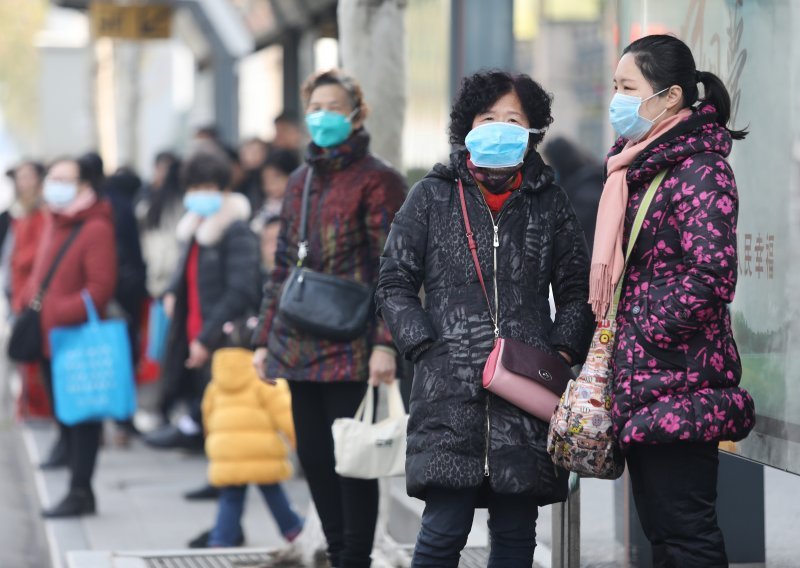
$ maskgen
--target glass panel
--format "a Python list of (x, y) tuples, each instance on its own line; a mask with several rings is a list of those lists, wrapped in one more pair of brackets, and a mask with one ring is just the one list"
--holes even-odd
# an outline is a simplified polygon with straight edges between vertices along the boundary
[(404, 131), (404, 163), (408, 169), (409, 181), (413, 182), (420, 178), (437, 162), (448, 162), (450, 149), (447, 133), (449, 122), (449, 94), (450, 75), (447, 63), (450, 59), (450, 0), (417, 0), (408, 4), (406, 18), (407, 40), (407, 91), (408, 101)]

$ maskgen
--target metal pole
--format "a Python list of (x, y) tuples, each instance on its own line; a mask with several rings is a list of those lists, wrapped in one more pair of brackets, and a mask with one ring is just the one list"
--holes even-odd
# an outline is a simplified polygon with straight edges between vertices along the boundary
[[(496, 68), (510, 70), (514, 70), (513, 2), (498, 2), (494, 0), (452, 0), (450, 17), (451, 23), (451, 67), (450, 83), (451, 93), (454, 97), (462, 78), (483, 69)], [(474, 41), (475, 37), (481, 37), (481, 42)]]
[(301, 114), (300, 91), (300, 86), (305, 77), (301, 77), (300, 50), (302, 31), (293, 29), (287, 31), (282, 43), (283, 51), (283, 110), (293, 113), (299, 116)]
[(553, 542), (551, 568), (580, 568), (580, 483), (578, 475), (571, 472), (569, 480), (569, 490), (566, 502), (553, 505), (552, 528)]
[(222, 38), (210, 19), (211, 15), (205, 8), (206, 3), (202, 3), (197, 0), (175, 0), (177, 6), (184, 7), (189, 10), (209, 44), (211, 51), (211, 59), (213, 78), (215, 120), (221, 140), (227, 144), (234, 146), (238, 145), (239, 131), (239, 95), (238, 56), (229, 52)]
[(211, 43), (215, 45), (213, 59), (214, 93), (214, 102), (216, 121), (220, 139), (227, 144), (233, 147), (238, 146), (239, 130), (239, 87), (237, 63), (236, 59), (228, 55), (215, 41)]

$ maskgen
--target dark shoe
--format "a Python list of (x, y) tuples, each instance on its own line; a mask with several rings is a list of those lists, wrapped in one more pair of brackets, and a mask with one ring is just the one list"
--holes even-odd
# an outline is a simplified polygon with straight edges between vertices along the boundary
[(198, 489), (187, 492), (184, 495), (184, 499), (191, 501), (206, 500), (214, 500), (218, 499), (220, 492), (219, 488), (210, 485), (206, 485)]
[(193, 549), (202, 548), (207, 548), (210, 535), (210, 531), (205, 531), (193, 539), (188, 543), (188, 547)]
[[(200, 548), (209, 548), (208, 542), (210, 537), (211, 532), (210, 530), (202, 533), (196, 537), (188, 543), (189, 548), (197, 549)], [(243, 531), (241, 531), (241, 536), (233, 546), (241, 546), (244, 544), (245, 540)]]
[(158, 449), (182, 449), (197, 452), (203, 452), (204, 441), (202, 434), (190, 435), (183, 434), (176, 426), (168, 425), (164, 427), (148, 434), (143, 437), (144, 442), (151, 447)]
[(94, 496), (90, 490), (82, 489), (72, 489), (67, 495), (58, 505), (49, 509), (43, 511), (43, 517), (52, 519), (57, 518), (67, 518), (93, 514), (96, 512)]
[(60, 436), (52, 448), (47, 459), (39, 465), (40, 469), (45, 470), (51, 470), (66, 467), (68, 464), (68, 446), (66, 440)]

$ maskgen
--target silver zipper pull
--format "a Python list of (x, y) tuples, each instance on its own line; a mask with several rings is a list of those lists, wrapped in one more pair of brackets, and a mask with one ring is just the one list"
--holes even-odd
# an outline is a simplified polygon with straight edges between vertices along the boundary
[(500, 244), (499, 239), (499, 229), (498, 225), (494, 225), (494, 239), (493, 246), (498, 248)]

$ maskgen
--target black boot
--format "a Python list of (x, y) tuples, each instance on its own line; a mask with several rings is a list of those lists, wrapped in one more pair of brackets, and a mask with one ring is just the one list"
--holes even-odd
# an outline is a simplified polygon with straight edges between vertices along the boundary
[(220, 494), (220, 489), (216, 487), (207, 484), (202, 487), (187, 492), (183, 494), (184, 499), (191, 501), (206, 500), (217, 500)]
[[(189, 548), (195, 549), (200, 548), (209, 548), (209, 539), (211, 535), (211, 529), (202, 533), (193, 539), (188, 543)], [(237, 540), (234, 546), (240, 547), (244, 544), (245, 540), (244, 533), (240, 528), (240, 536)]]
[(193, 549), (202, 548), (207, 548), (211, 530), (207, 530), (209, 531), (205, 531), (193, 539), (188, 543), (188, 547)]
[(67, 495), (58, 505), (46, 510), (42, 512), (44, 518), (64, 518), (75, 517), (94, 514), (96, 512), (94, 494), (88, 489), (71, 489)]
[(62, 434), (53, 446), (47, 459), (39, 465), (40, 469), (45, 470), (50, 470), (65, 467), (68, 465), (68, 457), (69, 453), (68, 448), (68, 444), (66, 440), (66, 436)]
[(168, 425), (160, 429), (149, 433), (143, 437), (144, 442), (149, 446), (156, 449), (181, 449), (195, 453), (203, 453), (204, 449), (204, 439), (202, 434), (187, 435), (182, 432), (176, 426)]

